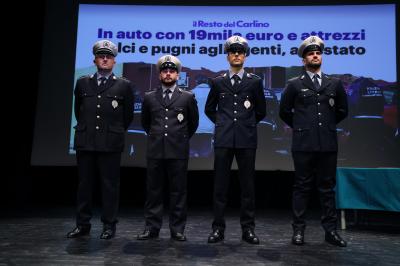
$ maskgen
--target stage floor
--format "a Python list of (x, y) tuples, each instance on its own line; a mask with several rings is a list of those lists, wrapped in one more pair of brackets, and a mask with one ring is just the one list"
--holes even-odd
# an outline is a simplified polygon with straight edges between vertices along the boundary
[(306, 244), (302, 246), (295, 246), (290, 243), (291, 236), (290, 211), (286, 210), (257, 211), (256, 232), (260, 239), (260, 245), (251, 245), (241, 241), (241, 232), (239, 222), (239, 212), (233, 209), (227, 213), (227, 228), (225, 232), (225, 242), (216, 244), (207, 244), (207, 237), (210, 231), (212, 216), (208, 210), (189, 210), (186, 234), (189, 241), (180, 243), (170, 240), (168, 225), (168, 217), (164, 216), (164, 224), (158, 240), (142, 241), (136, 240), (136, 235), (143, 230), (144, 221), (142, 215), (142, 210), (125, 208), (120, 213), (116, 237), (111, 240), (99, 240), (102, 227), (97, 210), (93, 219), (91, 235), (78, 239), (66, 239), (65, 234), (74, 227), (74, 210), (70, 208), (43, 208), (39, 210), (19, 211), (15, 210), (0, 219), (0, 265), (227, 265), (231, 266), (248, 265), (399, 265), (400, 243), (400, 234), (386, 230), (372, 230), (352, 228), (339, 232), (348, 243), (348, 247), (342, 248), (332, 246), (324, 242), (324, 235), (317, 213), (311, 215), (305, 235)]

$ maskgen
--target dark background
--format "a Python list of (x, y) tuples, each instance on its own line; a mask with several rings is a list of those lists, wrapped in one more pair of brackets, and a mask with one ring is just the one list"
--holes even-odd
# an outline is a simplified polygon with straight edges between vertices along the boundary
[[(3, 57), (2, 99), (3, 119), (2, 133), (3, 137), (2, 153), (3, 163), (0, 186), (0, 208), (11, 210), (25, 210), (39, 206), (44, 207), (66, 206), (74, 208), (77, 183), (77, 172), (75, 167), (67, 166), (31, 166), (30, 162), (39, 84), (41, 78), (52, 79), (57, 83), (58, 77), (57, 69), (50, 70), (41, 64), (43, 55), (50, 52), (53, 56), (53, 60), (59, 60), (59, 64), (65, 68), (74, 69), (74, 60), (62, 60), (67, 56), (73, 56), (75, 49), (72, 45), (70, 50), (59, 49), (67, 45), (48, 44), (44, 28), (51, 28), (53, 25), (46, 25), (46, 16), (54, 15), (48, 7), (61, 5), (67, 7), (65, 12), (72, 14), (58, 26), (59, 32), (47, 32), (60, 36), (59, 42), (73, 45), (75, 41), (75, 31), (68, 35), (60, 32), (77, 24), (71, 2), (77, 5), (76, 1), (48, 1), (50, 5), (43, 1), (19, 5), (14, 4), (8, 9), (16, 14), (14, 18), (5, 22), (10, 32), (3, 32), (3, 47), (2, 53)], [(294, 176), (293, 172), (275, 171), (256, 171), (256, 204), (259, 209), (290, 209), (291, 203), (291, 187)], [(145, 197), (145, 168), (122, 168), (121, 177), (121, 206), (137, 208), (143, 208)], [(190, 171), (188, 182), (188, 197), (189, 207), (202, 207), (212, 210), (213, 171)], [(299, 1), (282, 0), (278, 1), (201, 1), (201, 5), (299, 5)], [(81, 1), (86, 3), (159, 4), (168, 5), (172, 4), (196, 5), (195, 0), (188, 3), (184, 1), (159, 1)], [(239, 207), (240, 190), (236, 171), (232, 171), (229, 201), (229, 206), (235, 208)], [(370, 4), (396, 3), (394, 1), (301, 1), (303, 5), (342, 4)], [(48, 137), (56, 139), (61, 136), (54, 135), (51, 126), (47, 127)], [(311, 203), (312, 208), (318, 208), (317, 195), (314, 191), (313, 199)], [(70, 114), (66, 114), (68, 121), (57, 121), (58, 124), (69, 124)], [(64, 102), (54, 102), (54, 104), (67, 104), (70, 111), (69, 100)], [(96, 193), (96, 201), (99, 205), (100, 194)], [(397, 5), (395, 14), (399, 14), (399, 6)], [(397, 36), (397, 48), (399, 44), (399, 36)], [(53, 121), (49, 121), (49, 125), (53, 125)], [(396, 60), (399, 64), (399, 55)], [(49, 72), (44, 73), (43, 69)]]

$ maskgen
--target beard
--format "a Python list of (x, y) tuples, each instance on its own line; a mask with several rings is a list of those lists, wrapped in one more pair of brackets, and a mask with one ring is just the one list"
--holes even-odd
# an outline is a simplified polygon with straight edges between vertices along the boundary
[(168, 81), (164, 79), (165, 80), (161, 80), (161, 83), (166, 87), (172, 87), (176, 82), (176, 80), (173, 80), (169, 81), (168, 79)]
[(230, 63), (230, 66), (236, 68), (242, 68), (243, 67), (243, 63)]
[(321, 67), (321, 63), (315, 63), (309, 62), (311, 63), (307, 63), (306, 66), (307, 68), (311, 69), (315, 69), (315, 70), (320, 68)]

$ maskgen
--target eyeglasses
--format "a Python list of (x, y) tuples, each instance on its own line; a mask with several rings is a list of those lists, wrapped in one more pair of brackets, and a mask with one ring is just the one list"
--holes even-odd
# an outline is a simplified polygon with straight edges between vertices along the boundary
[(109, 54), (96, 54), (96, 56), (94, 57), (101, 59), (113, 59), (114, 57), (113, 55)]

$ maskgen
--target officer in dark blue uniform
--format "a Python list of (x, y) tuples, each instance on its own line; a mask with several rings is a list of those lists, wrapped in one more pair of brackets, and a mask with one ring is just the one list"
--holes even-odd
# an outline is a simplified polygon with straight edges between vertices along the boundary
[(215, 125), (214, 144), (215, 159), (214, 164), (215, 177), (214, 184), (214, 220), (212, 224), (212, 231), (208, 238), (208, 243), (215, 243), (223, 240), (225, 227), (224, 211), (226, 206), (232, 160), (235, 156), (238, 165), (241, 190), (241, 210), (240, 221), (242, 229), (242, 239), (251, 244), (259, 244), (259, 238), (254, 234), (255, 222), (255, 201), (254, 180), (255, 158), (257, 143), (257, 123), (266, 116), (266, 104), (264, 96), (262, 79), (255, 75), (244, 71), (243, 65), (249, 50), (247, 40), (239, 36), (231, 36), (225, 43), (225, 49), (230, 68), (225, 74), (210, 80), (210, 90), (205, 107), (205, 113)]
[(147, 197), (145, 205), (145, 230), (136, 237), (140, 240), (146, 240), (158, 237), (162, 225), (163, 205), (163, 191), (165, 179), (168, 178), (170, 193), (170, 204), (169, 226), (172, 239), (178, 241), (187, 241), (184, 232), (187, 215), (187, 172), (189, 152), (189, 141), (197, 129), (199, 121), (197, 102), (193, 93), (181, 89), (176, 85), (181, 69), (181, 63), (178, 58), (171, 55), (165, 55), (158, 60), (157, 65), (161, 86), (145, 95), (142, 107), (141, 116), (142, 125), (148, 136), (147, 141)]
[(281, 98), (280, 109), (280, 118), (293, 129), (292, 149), (295, 171), (295, 179), (293, 189), (293, 231), (292, 243), (301, 246), (304, 242), (304, 232), (306, 224), (304, 218), (308, 201), (314, 182), (316, 183), (323, 212), (321, 222), (325, 232), (325, 240), (333, 245), (345, 247), (346, 243), (338, 234), (336, 230), (337, 224), (337, 215), (335, 203), (335, 194), (334, 189), (336, 181), (337, 152), (338, 148), (337, 140), (336, 125), (346, 117), (348, 112), (347, 96), (340, 80), (336, 78), (330, 77), (321, 72), (322, 54), (324, 47), (323, 41), (314, 35), (304, 40), (298, 50), (298, 54), (302, 59), (305, 69), (301, 76), (289, 80)]
[(100, 239), (109, 239), (115, 236), (118, 206), (119, 202), (119, 186), (121, 153), (124, 147), (125, 132), (133, 119), (133, 91), (131, 83), (125, 79), (116, 77), (112, 72), (117, 54), (117, 48), (111, 41), (102, 40), (95, 43), (93, 48), (94, 62), (98, 70), (94, 75), (81, 77), (77, 82), (74, 92), (75, 98), (74, 108), (76, 120), (74, 146), (76, 152), (79, 180), (77, 199), (77, 207), (76, 228), (67, 234), (67, 238), (74, 238), (89, 234), (91, 226), (90, 221), (92, 214), (92, 188), (98, 172), (101, 183), (103, 212), (101, 218), (103, 229)]

